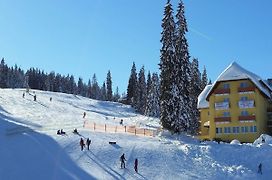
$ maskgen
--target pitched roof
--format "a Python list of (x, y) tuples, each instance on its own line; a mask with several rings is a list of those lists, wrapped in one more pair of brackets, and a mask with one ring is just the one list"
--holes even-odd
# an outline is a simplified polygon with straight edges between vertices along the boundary
[(212, 86), (213, 85), (207, 85), (204, 89), (200, 94), (198, 97), (198, 101), (197, 106), (198, 109), (203, 108), (207, 108), (209, 107), (209, 103), (206, 99), (206, 97), (209, 91)]
[(205, 88), (199, 96), (198, 99), (198, 105), (200, 105), (201, 106), (197, 108), (205, 108), (205, 104), (200, 103), (205, 101), (201, 98), (205, 98), (206, 101), (208, 98), (211, 94), (213, 90), (219, 82), (232, 81), (237, 80), (241, 80), (246, 79), (251, 80), (260, 91), (269, 98), (271, 98), (272, 87), (268, 85), (268, 83), (260, 78), (259, 76), (245, 69), (235, 62), (232, 62), (218, 77), (214, 83), (210, 86), (208, 92), (206, 88)]

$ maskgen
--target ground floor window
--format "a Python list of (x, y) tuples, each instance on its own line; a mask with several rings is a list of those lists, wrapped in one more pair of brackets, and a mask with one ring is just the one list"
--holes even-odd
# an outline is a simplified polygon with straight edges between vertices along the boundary
[(222, 134), (222, 128), (218, 128), (217, 126), (216, 130), (216, 134)]

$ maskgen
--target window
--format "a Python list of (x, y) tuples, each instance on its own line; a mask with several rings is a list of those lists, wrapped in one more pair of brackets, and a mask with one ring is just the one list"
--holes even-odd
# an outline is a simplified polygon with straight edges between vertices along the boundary
[(243, 96), (239, 99), (242, 101), (247, 101), (248, 99), (248, 97), (244, 96)]
[(230, 117), (230, 112), (223, 112), (223, 117)]
[(244, 88), (248, 87), (248, 83), (246, 82), (241, 82), (240, 85), (240, 87)]
[(247, 126), (243, 126), (242, 128), (241, 126), (241, 132), (244, 133), (248, 133), (248, 127)]
[(250, 132), (253, 132), (251, 133), (256, 132), (257, 132), (257, 127), (255, 126), (250, 126)]
[(241, 110), (241, 115), (244, 116), (248, 116), (249, 115), (248, 111), (243, 110), (242, 112)]
[(224, 83), (223, 86), (224, 89), (229, 89), (230, 87), (231, 86), (227, 83)]
[(246, 125), (245, 127), (245, 133), (249, 132), (248, 131), (248, 127)]
[(224, 127), (224, 133), (231, 133), (231, 128), (229, 127)]
[(239, 134), (239, 127), (233, 127), (233, 133), (237, 134), (238, 132)]
[(222, 134), (222, 128), (216, 128), (216, 134)]

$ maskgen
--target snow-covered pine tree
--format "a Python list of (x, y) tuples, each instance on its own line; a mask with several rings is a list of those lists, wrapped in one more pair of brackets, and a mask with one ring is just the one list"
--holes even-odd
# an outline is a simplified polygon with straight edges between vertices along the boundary
[(138, 90), (137, 96), (138, 94), (136, 110), (141, 114), (144, 114), (146, 105), (147, 90), (145, 89), (147, 88), (145, 77), (145, 70), (143, 65), (142, 68), (140, 70), (138, 80), (138, 86), (137, 90)]
[(162, 45), (160, 52), (161, 53), (159, 67), (160, 65), (160, 88), (161, 92), (160, 99), (160, 120), (163, 128), (167, 129), (171, 131), (175, 131), (176, 125), (175, 126), (176, 112), (174, 98), (176, 91), (176, 84), (175, 80), (174, 67), (176, 66), (175, 61), (175, 53), (174, 55), (175, 47), (175, 25), (172, 6), (169, 0), (168, 0), (164, 8), (164, 16), (162, 20), (162, 30), (161, 34), (162, 36), (160, 41)]
[(202, 90), (201, 87), (201, 77), (199, 69), (198, 59), (194, 58), (193, 59), (191, 65), (191, 92), (192, 108), (192, 114), (191, 119), (189, 122), (189, 130), (191, 134), (197, 134), (199, 125), (198, 120), (199, 122), (199, 112), (197, 108), (197, 101), (198, 97)]
[(208, 84), (208, 80), (207, 73), (205, 65), (204, 67), (201, 79), (201, 89), (203, 90), (206, 86)]
[(159, 78), (157, 73), (153, 73), (150, 82), (150, 87), (148, 88), (147, 97), (147, 101), (146, 105), (145, 114), (147, 116), (155, 117), (159, 117), (160, 115), (160, 85)]
[(131, 73), (129, 79), (127, 90), (127, 103), (131, 105), (133, 106), (131, 107), (136, 107), (137, 91), (137, 75), (135, 63), (133, 62), (132, 68), (131, 69)]
[(189, 127), (189, 121), (191, 120), (192, 110), (191, 112), (192, 106), (192, 101), (190, 97), (191, 85), (190, 68), (190, 64), (188, 46), (187, 40), (185, 36), (188, 31), (187, 24), (184, 13), (184, 5), (181, 0), (178, 5), (176, 17), (177, 20), (176, 25), (175, 51), (175, 64), (174, 69), (176, 79), (175, 82), (177, 86), (176, 92), (178, 93), (177, 98), (179, 105), (175, 106), (176, 110), (174, 111), (178, 111), (177, 116), (179, 117), (175, 120), (176, 128), (175, 126), (177, 132), (186, 131)]
[(112, 93), (113, 95), (112, 90), (112, 82), (110, 70), (109, 70), (107, 74), (106, 83), (107, 93), (106, 91), (107, 95), (107, 101), (112, 101)]
[(147, 96), (149, 92), (150, 91), (152, 82), (151, 75), (150, 71), (148, 71), (147, 79), (146, 86)]

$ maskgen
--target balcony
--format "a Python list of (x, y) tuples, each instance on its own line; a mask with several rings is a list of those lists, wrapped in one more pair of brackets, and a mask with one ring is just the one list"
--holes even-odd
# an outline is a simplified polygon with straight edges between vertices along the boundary
[(238, 87), (238, 92), (252, 92), (253, 91), (254, 92), (255, 91), (255, 87), (253, 86), (251, 87)]
[(215, 109), (218, 110), (224, 110), (229, 109), (229, 102), (218, 102), (216, 103), (215, 104)]
[(243, 100), (238, 102), (239, 108), (243, 109), (248, 108), (254, 108), (254, 100)]
[(231, 122), (231, 117), (217, 117), (213, 119), (215, 120), (214, 121), (218, 123), (219, 121), (219, 123), (222, 122), (228, 122), (226, 123)]
[(230, 94), (230, 89), (229, 88), (227, 89), (216, 89), (214, 90), (214, 94)]
[(254, 121), (256, 120), (256, 116), (254, 115), (249, 115), (247, 116), (239, 116), (238, 119), (240, 121), (251, 121), (249, 122)]

